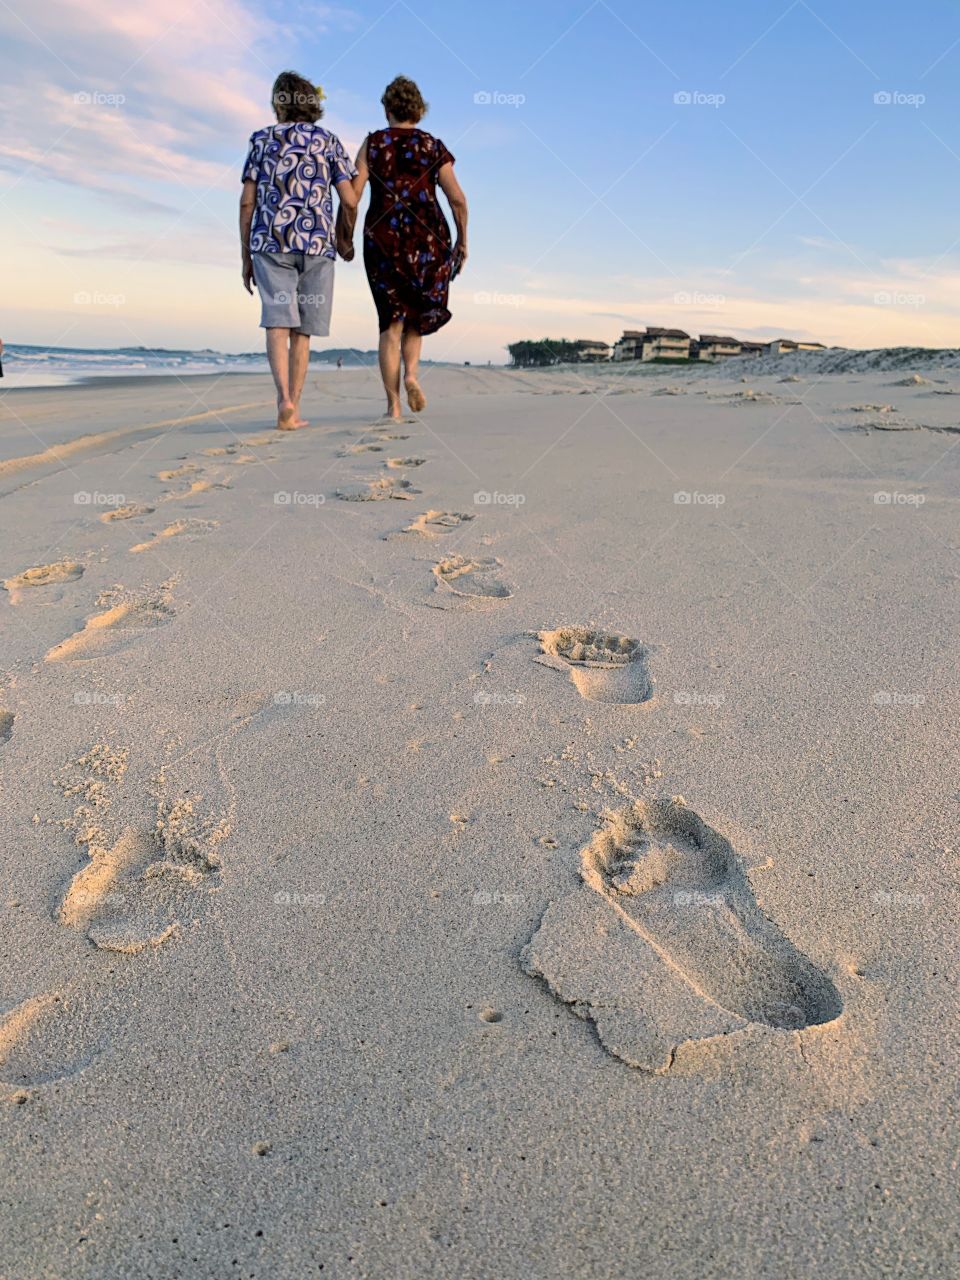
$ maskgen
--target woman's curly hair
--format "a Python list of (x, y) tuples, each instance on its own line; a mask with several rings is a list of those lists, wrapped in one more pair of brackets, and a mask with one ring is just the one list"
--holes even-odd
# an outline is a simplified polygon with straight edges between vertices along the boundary
[(415, 82), (405, 76), (397, 76), (387, 87), (381, 99), (382, 104), (387, 114), (400, 122), (419, 122), (427, 112), (428, 106)]
[(272, 96), (273, 106), (279, 123), (301, 122), (314, 123), (323, 116), (322, 100), (324, 95), (319, 88), (294, 71), (284, 71), (278, 75), (273, 85)]

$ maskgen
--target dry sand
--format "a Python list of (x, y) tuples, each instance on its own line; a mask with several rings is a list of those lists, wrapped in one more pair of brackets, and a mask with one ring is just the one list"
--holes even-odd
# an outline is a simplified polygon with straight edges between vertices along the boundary
[(273, 433), (265, 377), (138, 380), (8, 394), (0, 406), (3, 661), (0, 673), (0, 1241), (3, 1280), (75, 1277), (725, 1277), (943, 1277), (957, 1275), (957, 940), (958, 510), (960, 370), (922, 366), (830, 372), (797, 361), (788, 367), (529, 373), (474, 369), (429, 371), (426, 414), (384, 427), (372, 373), (311, 374), (308, 431)]

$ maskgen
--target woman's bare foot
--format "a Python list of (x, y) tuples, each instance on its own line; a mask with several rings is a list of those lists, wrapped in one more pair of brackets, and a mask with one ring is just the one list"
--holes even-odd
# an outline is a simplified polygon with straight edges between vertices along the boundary
[(427, 402), (422, 390), (415, 378), (407, 378), (405, 381), (405, 389), (410, 410), (415, 413), (421, 413), (425, 408)]

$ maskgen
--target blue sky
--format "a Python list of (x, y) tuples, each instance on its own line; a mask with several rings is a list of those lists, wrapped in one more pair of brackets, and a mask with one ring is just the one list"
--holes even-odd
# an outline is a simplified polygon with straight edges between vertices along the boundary
[[(381, 121), (379, 94), (397, 71), (417, 78), (432, 106), (426, 124), (452, 147), (471, 206), (471, 262), (453, 292), (454, 321), (429, 344), (433, 358), (501, 360), (508, 340), (542, 335), (615, 339), (622, 328), (654, 323), (747, 336), (802, 335), (855, 346), (960, 344), (959, 112), (960, 6), (940, 0), (913, 7), (888, 2), (833, 5), (796, 0), (654, 6), (610, 0), (475, 4), (401, 0), (350, 5), (265, 5), (237, 0), (45, 0), (41, 7), (16, 0), (0, 9), (0, 33), (7, 61), (0, 93), (0, 202), (11, 260), (0, 309), (5, 339), (84, 346), (152, 344), (257, 349), (256, 306), (239, 290), (236, 227), (237, 174), (249, 131), (265, 122), (272, 74), (288, 65), (325, 84), (328, 122), (352, 149)], [(374, 315), (359, 262), (339, 269), (331, 345), (374, 345)]]

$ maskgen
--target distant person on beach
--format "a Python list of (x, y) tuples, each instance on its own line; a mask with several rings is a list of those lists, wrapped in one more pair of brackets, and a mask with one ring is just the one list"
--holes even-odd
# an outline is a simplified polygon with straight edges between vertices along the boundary
[[(387, 400), (387, 418), (401, 418), (400, 384), (402, 360), (404, 385), (410, 410), (420, 413), (427, 404), (418, 380), (422, 337), (439, 329), (452, 318), (447, 305), (450, 280), (460, 272), (467, 258), (467, 201), (454, 173), (454, 157), (441, 141), (418, 126), (428, 108), (416, 83), (400, 75), (389, 84), (381, 100), (389, 125), (368, 135), (360, 149), (352, 192), (357, 202), (369, 180), (372, 193), (364, 227), (364, 262), (379, 321), (379, 364)], [(353, 256), (352, 229), (346, 205), (338, 232), (338, 249), (348, 261)], [(458, 232), (452, 247), (450, 230), (437, 197), (438, 184), (450, 204)]]
[[(261, 327), (267, 330), (267, 353), (277, 392), (277, 428), (293, 430), (309, 425), (300, 414), (300, 400), (308, 370), (310, 337), (329, 335), (336, 254), (336, 229), (351, 240), (356, 219), (357, 201), (352, 182), (358, 172), (339, 139), (317, 123), (323, 114), (323, 90), (292, 71), (278, 75), (271, 95), (277, 122), (253, 133), (243, 171), (240, 216), (243, 285), (251, 295), (256, 281), (262, 304)], [(332, 193), (335, 186), (339, 200), (339, 214), (335, 224)]]

